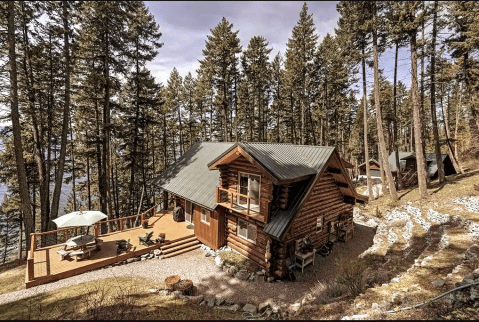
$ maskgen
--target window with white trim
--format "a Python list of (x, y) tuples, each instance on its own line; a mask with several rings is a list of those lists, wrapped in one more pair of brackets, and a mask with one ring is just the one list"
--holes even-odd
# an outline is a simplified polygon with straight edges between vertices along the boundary
[(237, 232), (238, 236), (239, 236), (253, 243), (256, 243), (257, 229), (256, 225), (252, 224), (240, 219), (238, 219), (238, 227)]
[(322, 232), (324, 224), (324, 216), (320, 215), (322, 216), (318, 216), (317, 221), (316, 232)]
[(202, 222), (209, 225), (210, 223), (210, 211), (203, 208), (201, 210), (201, 222)]

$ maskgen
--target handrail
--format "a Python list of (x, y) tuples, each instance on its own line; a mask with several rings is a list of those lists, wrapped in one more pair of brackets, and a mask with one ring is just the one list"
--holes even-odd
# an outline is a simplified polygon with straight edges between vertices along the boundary
[(269, 219), (270, 204), (270, 200), (264, 199), (256, 198), (242, 194), (238, 192), (232, 191), (218, 186), (216, 191), (217, 195), (216, 198), (216, 202), (221, 202), (222, 197), (220, 196), (221, 192), (226, 192), (229, 196), (231, 193), (231, 199), (229, 202), (231, 205), (231, 209), (233, 206), (233, 204), (239, 204), (233, 200), (235, 196), (239, 196), (247, 199), (246, 206), (246, 213), (247, 219), (250, 215), (251, 205), (251, 200), (255, 200), (259, 203), (263, 203), (265, 207), (264, 211), (261, 211), (261, 205), (258, 211), (253, 210), (263, 215), (263, 220), (266, 224)]
[(242, 194), (238, 192), (236, 192), (220, 187), (218, 187), (218, 189), (228, 193), (231, 193), (237, 196), (240, 196), (248, 199), (252, 199), (256, 200), (260, 202), (265, 202), (269, 201), (265, 199), (260, 199), (253, 197)]

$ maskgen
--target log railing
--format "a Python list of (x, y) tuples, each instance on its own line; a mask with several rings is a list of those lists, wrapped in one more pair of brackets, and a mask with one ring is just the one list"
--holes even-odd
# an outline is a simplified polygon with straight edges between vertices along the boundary
[[(247, 217), (252, 215), (259, 214), (263, 216), (263, 222), (267, 224), (270, 210), (270, 201), (268, 200), (255, 198), (253, 197), (236, 192), (217, 186), (216, 189), (216, 198), (215, 202), (220, 203), (224, 206), (233, 209), (234, 205), (240, 206), (245, 208)], [(237, 203), (239, 197), (246, 200), (246, 205)], [(252, 200), (257, 202), (258, 206), (258, 209), (253, 209), (251, 203)]]
[[(62, 240), (62, 242), (55, 244), (58, 245), (70, 239), (71, 231), (81, 228), (81, 226), (74, 226), (50, 231), (33, 233), (30, 234), (30, 250), (27, 259), (27, 277), (29, 281), (34, 280), (34, 253), (37, 249), (37, 238), (55, 234), (56, 240)], [(100, 234), (100, 226), (109, 223), (115, 223), (117, 228), (114, 231), (121, 231), (125, 230), (124, 220), (130, 220), (132, 223), (130, 229), (138, 226), (149, 217), (155, 216), (157, 205), (155, 205), (144, 212), (140, 214), (101, 221), (94, 224), (94, 235), (97, 237), (113, 232), (112, 230), (104, 234)], [(50, 275), (49, 249), (47, 249), (46, 272), (47, 276)], [(138, 225), (135, 225), (135, 220), (141, 219)]]

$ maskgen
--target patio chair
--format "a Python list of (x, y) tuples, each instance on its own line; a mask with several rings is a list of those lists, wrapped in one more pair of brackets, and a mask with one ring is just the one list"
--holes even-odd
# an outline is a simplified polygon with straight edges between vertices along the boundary
[(119, 254), (123, 252), (127, 252), (130, 247), (130, 239), (126, 240), (121, 240), (116, 242), (117, 248), (117, 254)]
[(149, 233), (147, 233), (145, 237), (139, 237), (139, 243), (145, 245), (145, 246), (149, 246), (149, 245), (154, 243), (151, 239), (151, 238), (153, 235), (153, 231)]
[(60, 250), (57, 250), (57, 253), (60, 254), (60, 259), (61, 261), (65, 259), (66, 257), (70, 257), (70, 253), (72, 253), (63, 249)]

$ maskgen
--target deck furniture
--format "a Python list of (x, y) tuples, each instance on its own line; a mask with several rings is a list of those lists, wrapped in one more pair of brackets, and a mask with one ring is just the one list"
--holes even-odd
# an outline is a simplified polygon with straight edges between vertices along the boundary
[(67, 251), (63, 249), (57, 250), (57, 253), (60, 254), (60, 259), (61, 261), (65, 259), (65, 258), (70, 256), (71, 252)]
[(76, 261), (80, 260), (78, 259), (83, 259), (91, 257), (91, 252), (97, 248), (95, 247), (87, 247), (84, 249), (82, 249), (78, 251), (72, 252), (69, 254), (72, 256), (76, 256)]
[(304, 254), (301, 252), (296, 252), (295, 255), (297, 260), (299, 260), (299, 264), (297, 261), (296, 265), (301, 269), (302, 274), (304, 270), (304, 267), (312, 263), (314, 266), (314, 264), (316, 249), (312, 249), (314, 250), (305, 254)]
[(116, 241), (117, 249), (117, 254), (120, 254), (122, 252), (127, 252), (130, 247), (131, 247), (130, 243), (130, 239), (126, 240), (122, 240)]
[(66, 250), (67, 246), (71, 247), (73, 249), (78, 248), (82, 249), (86, 248), (87, 244), (89, 244), (93, 242), (95, 242), (95, 236), (89, 235), (80, 235), (71, 238), (66, 241), (65, 244), (64, 250)]
[(150, 246), (149, 245), (154, 243), (151, 239), (151, 238), (153, 235), (153, 231), (151, 232), (146, 234), (146, 236), (144, 237), (139, 236), (139, 243), (146, 246)]

